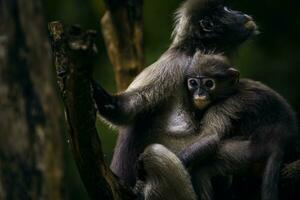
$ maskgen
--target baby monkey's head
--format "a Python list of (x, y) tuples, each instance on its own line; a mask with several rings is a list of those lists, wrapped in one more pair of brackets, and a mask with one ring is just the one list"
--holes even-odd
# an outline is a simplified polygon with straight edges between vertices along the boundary
[(197, 52), (194, 56), (193, 60), (191, 64), (188, 68), (186, 72), (186, 83), (189, 96), (192, 101), (194, 106), (198, 109), (204, 109), (212, 103), (225, 98), (232, 94), (236, 89), (236, 87), (239, 81), (239, 71), (232, 67), (227, 58), (221, 55), (217, 54), (202, 54), (201, 52)]

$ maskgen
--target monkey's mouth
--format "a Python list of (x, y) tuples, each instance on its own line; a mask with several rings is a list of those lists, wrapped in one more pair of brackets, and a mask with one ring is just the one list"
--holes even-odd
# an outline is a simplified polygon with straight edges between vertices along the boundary
[(210, 101), (205, 97), (201, 97), (203, 96), (196, 98), (195, 97), (194, 102), (195, 106), (199, 109), (203, 109), (205, 108), (209, 105)]
[(258, 29), (258, 26), (256, 24), (253, 20), (251, 20), (247, 21), (244, 25), (244, 27), (248, 30), (254, 35), (256, 35), (260, 33)]

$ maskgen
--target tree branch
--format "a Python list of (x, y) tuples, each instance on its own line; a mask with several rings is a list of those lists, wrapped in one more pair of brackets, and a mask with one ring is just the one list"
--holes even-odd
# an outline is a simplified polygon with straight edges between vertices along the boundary
[(109, 168), (105, 163), (100, 139), (95, 126), (96, 112), (93, 100), (90, 81), (92, 77), (92, 58), (96, 51), (94, 41), (95, 31), (83, 31), (77, 26), (73, 26), (67, 30), (60, 22), (53, 22), (49, 24), (49, 29), (51, 37), (55, 64), (60, 91), (65, 105), (67, 122), (68, 123), (70, 142), (73, 154), (81, 177), (88, 192), (91, 199), (104, 199), (108, 200), (133, 199), (133, 193), (125, 187), (120, 184)]
[(104, 38), (107, 48), (110, 60), (114, 68), (117, 85), (118, 90), (122, 90), (126, 89), (139, 72), (143, 69), (144, 65), (144, 47), (143, 42), (144, 38), (143, 33), (143, 0), (105, 0), (107, 11), (101, 21), (102, 26), (102, 30)]

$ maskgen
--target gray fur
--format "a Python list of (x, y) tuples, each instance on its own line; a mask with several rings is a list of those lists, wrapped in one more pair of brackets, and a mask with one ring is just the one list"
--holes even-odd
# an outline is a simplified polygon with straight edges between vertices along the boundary
[[(178, 97), (167, 103), (171, 107), (165, 106), (164, 115), (154, 116), (159, 120), (151, 122), (152, 134), (146, 140), (165, 145), (170, 151), (175, 152), (191, 173), (194, 189), (201, 200), (212, 200), (214, 195), (211, 179), (216, 176), (222, 175), (226, 176), (237, 174), (250, 167), (255, 163), (266, 163), (261, 192), (262, 200), (278, 200), (278, 177), (283, 156), (287, 151), (298, 145), (297, 124), (295, 114), (283, 97), (268, 87), (259, 82), (247, 79), (241, 79), (239, 83), (235, 82), (225, 88), (221, 89), (222, 93), (212, 99), (208, 107), (204, 110), (197, 110), (189, 100), (189, 93), (182, 92), (183, 98)], [(181, 167), (176, 168), (179, 164), (165, 158), (170, 154), (165, 151), (156, 151), (162, 154), (154, 158), (149, 156), (144, 164), (145, 172), (144, 194), (149, 194), (149, 200), (153, 194), (155, 197), (168, 198), (174, 194), (171, 190), (165, 188), (174, 177), (163, 170), (166, 165), (174, 176), (183, 172)], [(195, 54), (191, 65), (186, 72), (186, 76), (206, 75), (216, 79), (216, 74), (224, 75), (219, 84), (227, 80), (226, 71), (231, 68), (227, 60), (220, 55), (203, 55), (199, 52)], [(185, 124), (190, 124), (189, 128), (182, 132), (175, 128), (180, 121)], [(170, 120), (175, 124), (174, 129), (164, 129)], [(186, 117), (174, 117), (174, 112), (184, 114)], [(182, 182), (173, 180), (177, 185)], [(230, 89), (230, 93), (223, 91)], [(141, 161), (145, 160), (143, 155)]]
[[(111, 166), (116, 175), (132, 186), (134, 186), (136, 174), (135, 167), (136, 161), (139, 155), (144, 151), (145, 147), (156, 141), (169, 147), (176, 153), (190, 142), (194, 140), (198, 135), (190, 134), (199, 131), (200, 125), (188, 108), (188, 102), (182, 99), (184, 90), (184, 73), (190, 64), (196, 50), (207, 52), (214, 51), (229, 54), (236, 50), (239, 45), (250, 37), (255, 31), (255, 27), (250, 28), (245, 26), (245, 22), (251, 20), (240, 12), (226, 13), (218, 0), (187, 0), (181, 9), (179, 22), (185, 25), (181, 28), (177, 28), (174, 38), (180, 37), (180, 40), (175, 39), (169, 49), (153, 64), (144, 70), (133, 82), (126, 91), (113, 96), (109, 95), (102, 87), (94, 83), (94, 96), (100, 115), (107, 121), (117, 126), (120, 131)], [(205, 32), (198, 21), (206, 17), (212, 18), (216, 25), (213, 31), (209, 32)], [(114, 105), (109, 107), (103, 105)], [(182, 136), (184, 139), (177, 139)], [(168, 127), (164, 126), (168, 123)]]
[(168, 200), (172, 199), (177, 200), (197, 200), (196, 195), (191, 182), (189, 174), (176, 155), (163, 146), (159, 144), (153, 144), (146, 148), (146, 149), (140, 157), (139, 162), (143, 163), (145, 174), (146, 172), (146, 178), (143, 183), (142, 191), (146, 200)]
[[(200, 53), (196, 53), (191, 66), (187, 71), (187, 76), (207, 76), (216, 79), (217, 84), (222, 86), (212, 98), (209, 106), (199, 113), (202, 126), (199, 135), (199, 139), (195, 139), (192, 143), (188, 144), (178, 155), (181, 160), (186, 166), (190, 168), (195, 177), (193, 181), (197, 194), (204, 200), (209, 200), (213, 199), (213, 194), (210, 179), (217, 175), (222, 175), (235, 174), (240, 170), (244, 169), (254, 163), (266, 163), (265, 172), (263, 177), (262, 192), (262, 200), (277, 200), (278, 179), (283, 156), (290, 149), (294, 148), (298, 145), (297, 122), (295, 114), (284, 98), (270, 88), (259, 82), (247, 79), (241, 79), (239, 83), (230, 81), (231, 85), (224, 86), (224, 82), (228, 81), (229, 76), (228, 71), (231, 67), (225, 59), (220, 56), (214, 55), (203, 55)], [(211, 96), (216, 91), (210, 91)], [(221, 75), (222, 79), (218, 79)]]

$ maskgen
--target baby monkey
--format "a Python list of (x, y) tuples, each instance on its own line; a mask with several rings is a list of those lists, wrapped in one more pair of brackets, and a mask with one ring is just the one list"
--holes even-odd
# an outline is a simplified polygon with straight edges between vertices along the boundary
[(179, 153), (179, 157), (186, 167), (190, 168), (197, 186), (195, 189), (200, 196), (202, 200), (207, 200), (212, 199), (211, 177), (218, 175), (226, 175), (237, 172), (240, 169), (244, 169), (252, 164), (257, 162), (266, 163), (263, 178), (261, 193), (263, 200), (274, 200), (278, 199), (278, 194), (277, 190), (281, 164), (284, 154), (294, 147), (297, 136), (297, 124), (295, 114), (284, 98), (270, 88), (259, 82), (247, 79), (239, 79), (239, 72), (231, 66), (229, 62), (222, 55), (203, 55), (197, 51), (190, 66), (186, 72), (186, 86), (188, 98), (195, 109), (195, 115), (201, 122), (199, 137), (189, 144)]

